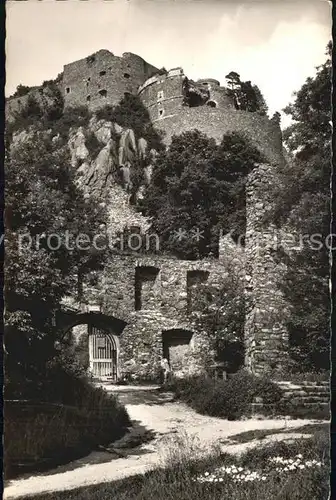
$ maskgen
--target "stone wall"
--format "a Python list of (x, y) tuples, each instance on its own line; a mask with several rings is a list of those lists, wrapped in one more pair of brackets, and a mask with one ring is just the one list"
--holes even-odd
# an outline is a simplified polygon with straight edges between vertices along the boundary
[[(278, 406), (283, 408), (283, 412), (290, 411), (296, 411), (304, 413), (313, 411), (324, 415), (327, 419), (330, 412), (330, 405), (331, 401), (330, 392), (330, 382), (326, 381), (322, 382), (309, 382), (293, 383), (289, 381), (275, 381), (282, 390), (283, 392), (281, 400)], [(265, 404), (260, 400), (257, 402), (252, 403), (252, 414), (264, 414), (269, 415), (274, 405)]]
[(155, 67), (149, 64), (140, 57), (131, 53), (124, 53), (122, 57), (115, 56), (107, 50), (101, 50), (92, 55), (64, 66), (63, 83), (63, 93), (65, 101), (65, 106), (81, 106), (86, 105), (93, 110), (106, 105), (115, 105), (123, 98), (125, 92), (136, 94), (138, 88), (153, 72), (158, 71)]
[(216, 141), (220, 142), (224, 134), (235, 131), (246, 135), (251, 141), (265, 156), (270, 163), (277, 163), (283, 161), (282, 150), (282, 136), (280, 127), (278, 123), (256, 113), (246, 112), (228, 108), (224, 109), (218, 108), (212, 108), (206, 105), (192, 108), (182, 106), (174, 116), (168, 116), (153, 122), (156, 128), (165, 132), (164, 142), (169, 144), (173, 135), (178, 135), (185, 131), (197, 129), (207, 135), (216, 139)]
[(245, 254), (246, 260), (246, 309), (245, 332), (246, 365), (256, 374), (283, 368), (286, 364), (288, 357), (288, 333), (285, 326), (288, 307), (279, 288), (279, 284), (285, 270), (283, 264), (277, 262), (276, 255), (278, 240), (278, 230), (272, 225), (265, 225), (264, 217), (272, 202), (269, 188), (274, 179), (273, 171), (276, 166), (265, 164), (258, 167), (250, 174), (247, 187), (246, 198), (247, 221)]
[(184, 371), (178, 375), (203, 371), (212, 356), (208, 334), (202, 330), (202, 321), (195, 321), (190, 314), (189, 301), (197, 292), (197, 283), (190, 284), (190, 273), (206, 275), (208, 281), (219, 287), (227, 270), (222, 261), (213, 259), (198, 261), (183, 261), (166, 257), (116, 255), (108, 268), (105, 269), (102, 291), (103, 313), (126, 321), (127, 325), (120, 337), (120, 375), (131, 372), (142, 378), (155, 378), (159, 372), (159, 362), (164, 353), (164, 336), (174, 336), (174, 332), (191, 332), (191, 339), (184, 357)]
[(181, 108), (183, 99), (182, 88), (183, 80), (185, 76), (181, 68), (176, 68), (178, 69), (170, 71), (167, 75), (159, 75), (145, 82), (143, 86), (140, 87), (138, 93), (143, 103), (148, 110), (152, 121), (169, 116), (177, 112)]

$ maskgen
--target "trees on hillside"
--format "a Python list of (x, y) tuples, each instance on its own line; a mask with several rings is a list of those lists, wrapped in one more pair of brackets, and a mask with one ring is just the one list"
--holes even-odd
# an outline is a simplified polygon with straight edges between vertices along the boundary
[[(330, 342), (329, 323), (330, 309), (329, 272), (330, 194), (331, 144), (331, 45), (329, 43), (326, 62), (318, 67), (315, 76), (308, 78), (301, 88), (295, 95), (295, 99), (284, 111), (293, 118), (293, 123), (284, 132), (284, 139), (290, 155), (290, 163), (280, 169), (274, 191), (275, 207), (272, 215), (274, 221), (293, 229), (296, 234), (306, 237), (306, 243), (286, 261), (288, 269), (282, 285), (286, 297), (291, 307), (290, 321), (288, 325), (291, 341), (292, 354), (302, 368), (311, 368), (320, 369), (329, 367), (329, 346)], [(315, 242), (311, 239), (315, 234)]]
[(240, 76), (237, 72), (232, 71), (226, 76), (229, 94), (233, 97), (236, 109), (253, 112), (257, 112), (262, 115), (267, 115), (268, 107), (264, 98), (258, 86), (256, 85), (252, 85), (251, 81), (241, 81)]
[(61, 298), (76, 290), (78, 275), (100, 266), (104, 258), (104, 252), (97, 253), (93, 248), (84, 249), (84, 244), (75, 246), (73, 238), (66, 244), (67, 231), (75, 236), (84, 233), (90, 238), (99, 231), (99, 225), (107, 219), (102, 208), (89, 200), (85, 200), (82, 194), (75, 184), (67, 148), (53, 142), (48, 133), (33, 132), (6, 151), (6, 261), (5, 291), (6, 303), (6, 333), (5, 337), (6, 357), (6, 376), (10, 379), (31, 379), (35, 381), (43, 376), (46, 360), (52, 356), (57, 333), (53, 321), (53, 311), (58, 308)]
[(213, 139), (197, 131), (190, 131), (174, 137), (167, 151), (162, 153), (157, 157), (154, 167), (152, 182), (140, 207), (145, 214), (153, 218), (152, 230), (160, 236), (162, 249), (173, 253), (180, 257), (194, 259), (217, 253), (218, 240), (221, 230), (224, 234), (230, 231), (236, 237), (245, 235), (245, 186), (246, 176), (261, 158), (260, 153), (244, 138), (236, 133), (226, 134), (219, 146)]

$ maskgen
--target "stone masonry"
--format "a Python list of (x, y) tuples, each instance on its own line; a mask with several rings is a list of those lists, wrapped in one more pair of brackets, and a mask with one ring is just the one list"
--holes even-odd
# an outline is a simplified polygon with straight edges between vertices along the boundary
[[(185, 76), (182, 67), (165, 72), (159, 71), (137, 55), (126, 53), (119, 57), (106, 50), (101, 50), (86, 58), (64, 66), (62, 77), (58, 84), (63, 93), (65, 106), (87, 106), (93, 111), (107, 104), (115, 106), (126, 93), (139, 95), (157, 129), (164, 132), (164, 140), (167, 146), (173, 136), (196, 128), (219, 142), (225, 133), (240, 132), (250, 139), (263, 155), (263, 164), (255, 168), (249, 177), (246, 194), (247, 228), (245, 249), (238, 247), (227, 236), (219, 242), (219, 258), (200, 261), (181, 261), (168, 257), (129, 255), (116, 255), (105, 270), (100, 292), (101, 307), (104, 314), (124, 321), (126, 325), (122, 333), (117, 335), (118, 355), (118, 377), (129, 372), (143, 378), (153, 378), (158, 371), (160, 358), (164, 355), (170, 356), (176, 372), (182, 374), (203, 370), (210, 361), (209, 340), (200, 323), (191, 320), (190, 312), (198, 284), (205, 280), (219, 284), (235, 257), (242, 265), (238, 271), (245, 281), (246, 300), (245, 347), (245, 364), (252, 371), (261, 374), (286, 364), (288, 340), (285, 324), (287, 309), (278, 287), (278, 282), (283, 270), (274, 258), (274, 246), (275, 228), (264, 225), (264, 215), (272, 201), (268, 197), (275, 167), (284, 161), (279, 120), (254, 113), (236, 110), (226, 90), (217, 80), (210, 78), (193, 82), (195, 93), (206, 97), (202, 105), (188, 106), (185, 99)], [(111, 224), (120, 228), (135, 225), (145, 232), (150, 223), (130, 205), (126, 191), (115, 182), (113, 174), (119, 167), (120, 148), (125, 136), (132, 137), (132, 131), (124, 130), (117, 124), (97, 122), (93, 119), (89, 126), (102, 143), (102, 150), (96, 158), (91, 158), (85, 143), (85, 130), (72, 131), (69, 145), (74, 166), (79, 161), (82, 179), (95, 179), (94, 193), (109, 206)], [(7, 119), (11, 118), (11, 109), (18, 109), (25, 100), (26, 96), (20, 99), (13, 98), (7, 102)], [(143, 149), (144, 138), (137, 138), (137, 146), (128, 148), (136, 155)], [(114, 141), (115, 131), (119, 137), (117, 145)]]

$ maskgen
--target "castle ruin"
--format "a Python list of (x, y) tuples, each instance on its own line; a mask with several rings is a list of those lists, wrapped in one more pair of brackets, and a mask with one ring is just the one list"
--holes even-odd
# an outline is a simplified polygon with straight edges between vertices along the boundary
[[(95, 362), (100, 366), (98, 376), (107, 376), (112, 365), (111, 377), (116, 379), (131, 371), (143, 378), (155, 378), (162, 355), (168, 357), (176, 372), (183, 374), (196, 372), (204, 368), (204, 354), (207, 350), (207, 336), (200, 326), (190, 319), (193, 298), (199, 283), (206, 281), (219, 283), (226, 272), (228, 254), (243, 266), (246, 299), (245, 322), (245, 365), (253, 372), (259, 374), (281, 367), (285, 363), (288, 349), (288, 337), (284, 322), (286, 307), (278, 286), (278, 280), (283, 270), (274, 258), (274, 246), (278, 230), (270, 226), (265, 229), (263, 221), (264, 215), (271, 202), (268, 197), (268, 187), (273, 181), (272, 173), (276, 165), (284, 162), (281, 131), (278, 119), (270, 119), (257, 113), (237, 110), (226, 88), (213, 78), (189, 81), (181, 67), (167, 71), (159, 70), (135, 54), (125, 53), (120, 58), (107, 50), (101, 50), (91, 56), (64, 66), (62, 77), (57, 84), (63, 95), (65, 107), (86, 106), (93, 111), (108, 105), (115, 105), (128, 93), (139, 96), (148, 111), (154, 127), (164, 133), (164, 141), (168, 146), (173, 135), (196, 129), (219, 142), (226, 133), (235, 131), (245, 134), (264, 156), (265, 163), (256, 168), (249, 176), (247, 187), (247, 226), (245, 248), (238, 247), (227, 238), (220, 241), (219, 259), (205, 259), (201, 261), (183, 261), (154, 256), (118, 256), (105, 273), (104, 299), (100, 313), (111, 319), (105, 338), (95, 323), (99, 316), (91, 316), (90, 356), (91, 370)], [(127, 219), (128, 207), (123, 193), (118, 190), (115, 208), (119, 217)], [(27, 96), (9, 99), (7, 106), (7, 118), (26, 103)], [(30, 92), (38, 97), (46, 91), (36, 88)], [(107, 372), (101, 367), (108, 362)]]

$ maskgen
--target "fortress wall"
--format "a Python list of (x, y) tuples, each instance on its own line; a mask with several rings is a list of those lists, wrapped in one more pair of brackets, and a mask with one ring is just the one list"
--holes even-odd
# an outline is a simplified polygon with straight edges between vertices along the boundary
[(262, 152), (270, 163), (277, 163), (283, 161), (282, 150), (282, 137), (279, 125), (266, 117), (253, 113), (228, 109), (214, 108), (205, 105), (193, 108), (183, 107), (173, 116), (154, 121), (154, 125), (157, 129), (162, 130), (166, 133), (164, 140), (168, 145), (173, 135), (178, 135), (185, 131), (197, 129), (220, 142), (224, 134), (235, 131), (246, 134), (254, 145)]
[(211, 85), (210, 94), (210, 100), (214, 100), (218, 105), (218, 107), (225, 109), (231, 109), (235, 111), (234, 103), (233, 98), (228, 95), (227, 93), (227, 89), (223, 87), (212, 87)]
[(124, 96), (125, 92), (136, 94), (138, 88), (156, 68), (148, 64), (140, 57), (130, 53), (126, 53), (121, 57), (115, 56), (110, 52), (106, 50), (102, 50), (86, 58), (64, 66), (63, 87), (65, 106), (74, 106), (87, 105), (91, 109), (97, 109), (107, 104), (114, 105), (118, 103)]
[(181, 108), (183, 99), (182, 92), (182, 84), (184, 75), (181, 73), (173, 76), (168, 76), (162, 75), (152, 80), (146, 85), (139, 89), (139, 95), (143, 103), (148, 110), (151, 120), (155, 120), (160, 119), (160, 115), (159, 110), (162, 110), (162, 116), (167, 116), (176, 112)]
[[(53, 95), (50, 91), (49, 86), (41, 87), (34, 87), (26, 94), (22, 96), (18, 97), (13, 97), (6, 100), (5, 105), (5, 117), (9, 122), (14, 120), (16, 114), (21, 112), (25, 108), (27, 107), (29, 97), (33, 97), (36, 101), (38, 103), (42, 105), (49, 104), (49, 105), (53, 103), (54, 99)], [(56, 85), (62, 92), (62, 84), (60, 83)]]

